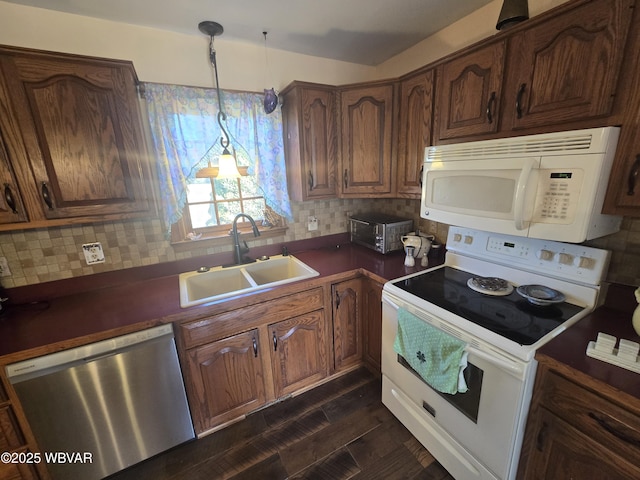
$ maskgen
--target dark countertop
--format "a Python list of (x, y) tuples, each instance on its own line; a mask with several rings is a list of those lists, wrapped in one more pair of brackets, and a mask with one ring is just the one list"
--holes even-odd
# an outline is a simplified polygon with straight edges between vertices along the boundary
[(599, 331), (616, 337), (640, 343), (640, 338), (633, 328), (631, 320), (633, 309), (636, 305), (633, 293), (635, 287), (616, 286), (610, 289), (605, 304), (539, 349), (536, 356), (541, 362), (545, 362), (545, 357), (571, 368), (580, 375), (585, 375), (610, 388), (612, 393), (622, 392), (640, 400), (640, 374), (625, 369), (587, 356), (585, 352), (590, 341), (596, 341)]
[[(213, 256), (147, 268), (141, 267), (45, 284), (8, 290), (12, 303), (0, 318), (0, 357), (6, 362), (22, 357), (36, 356), (109, 337), (169, 322), (199, 318), (232, 306), (249, 303), (248, 295), (183, 309), (179, 301), (178, 273), (195, 269), (199, 265), (216, 265), (228, 263), (228, 259)], [(347, 272), (359, 270), (382, 282), (417, 271), (420, 267), (407, 268), (403, 266), (404, 256), (401, 251), (383, 255), (369, 249), (346, 242), (344, 235), (327, 237), (323, 242), (297, 242), (289, 252), (319, 272), (321, 276), (310, 279), (308, 283)], [(281, 246), (251, 249), (254, 256), (280, 254)], [(254, 293), (250, 301), (267, 301), (274, 293), (267, 290)]]
[[(164, 323), (200, 318), (228, 308), (235, 308), (254, 301), (268, 301), (274, 292), (267, 290), (248, 295), (183, 309), (179, 303), (178, 273), (195, 269), (202, 264), (213, 265), (229, 263), (229, 259), (223, 256), (211, 256), (152, 266), (135, 268), (8, 290), (13, 304), (0, 317), (0, 355), (6, 363), (59, 350)], [(609, 290), (606, 304), (542, 347), (536, 355), (540, 359), (549, 358), (598, 381), (612, 389), (640, 399), (640, 375), (587, 356), (585, 352), (589, 341), (595, 340), (599, 331), (640, 343), (640, 339), (631, 326), (631, 316), (636, 304), (633, 294), (634, 287), (623, 287)], [(400, 277), (418, 271), (421, 267), (404, 267), (404, 256), (402, 251), (384, 255), (350, 243), (344, 234), (292, 244), (288, 251), (319, 272), (320, 276), (305, 282), (329, 281), (334, 276), (359, 271), (381, 282)], [(254, 256), (280, 254), (281, 245), (251, 249)], [(442, 262), (443, 258), (430, 258), (431, 266)]]

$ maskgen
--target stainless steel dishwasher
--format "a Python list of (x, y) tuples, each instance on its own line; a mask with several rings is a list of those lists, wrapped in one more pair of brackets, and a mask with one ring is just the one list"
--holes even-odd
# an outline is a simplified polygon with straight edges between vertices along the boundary
[(19, 398), (40, 449), (40, 461), (45, 463), (54, 479), (100, 479), (195, 437), (178, 360), (174, 337), (171, 324), (150, 329), (13, 364), (6, 367), (8, 377)]

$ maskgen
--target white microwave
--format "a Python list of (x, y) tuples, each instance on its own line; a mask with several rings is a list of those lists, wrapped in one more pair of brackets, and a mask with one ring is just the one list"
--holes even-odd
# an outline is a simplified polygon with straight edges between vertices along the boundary
[(598, 128), (429, 147), (425, 150), (421, 202), (421, 217), (447, 224), (512, 235), (575, 243), (617, 232), (623, 219), (619, 216), (605, 215), (601, 212), (619, 134), (619, 127)]

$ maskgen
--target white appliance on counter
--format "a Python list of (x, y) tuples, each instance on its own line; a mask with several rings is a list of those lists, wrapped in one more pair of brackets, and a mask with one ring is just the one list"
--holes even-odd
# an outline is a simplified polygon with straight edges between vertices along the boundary
[[(385, 284), (383, 289), (382, 362), (382, 401), (389, 409), (456, 479), (515, 479), (537, 364), (533, 355), (539, 347), (593, 310), (601, 297), (601, 282), (608, 268), (609, 252), (584, 246), (501, 234), (460, 227), (450, 227), (447, 243), (448, 251), (443, 265), (403, 277)], [(468, 390), (464, 393), (440, 393), (429, 385), (394, 348), (400, 308), (464, 344), (468, 365), (463, 371)], [(477, 286), (488, 283), (489, 290), (483, 293)]]
[(513, 235), (575, 243), (617, 232), (620, 227), (622, 217), (601, 214), (602, 207), (619, 134), (618, 126), (590, 129), (430, 147), (426, 149), (423, 173), (421, 211), (423, 218), (451, 225), (456, 225)]

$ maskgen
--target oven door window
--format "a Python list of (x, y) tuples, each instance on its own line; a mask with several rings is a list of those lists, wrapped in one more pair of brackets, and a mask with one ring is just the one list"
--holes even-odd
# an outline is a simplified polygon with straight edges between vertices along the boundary
[[(468, 388), (467, 392), (463, 393), (450, 394), (439, 392), (433, 388), (432, 390), (437, 393), (449, 403), (472, 421), (477, 424), (481, 394), (483, 374), (484, 371), (469, 362), (463, 373)], [(408, 363), (401, 355), (397, 355), (397, 361), (408, 370), (421, 380), (425, 385), (429, 386), (424, 380)]]

